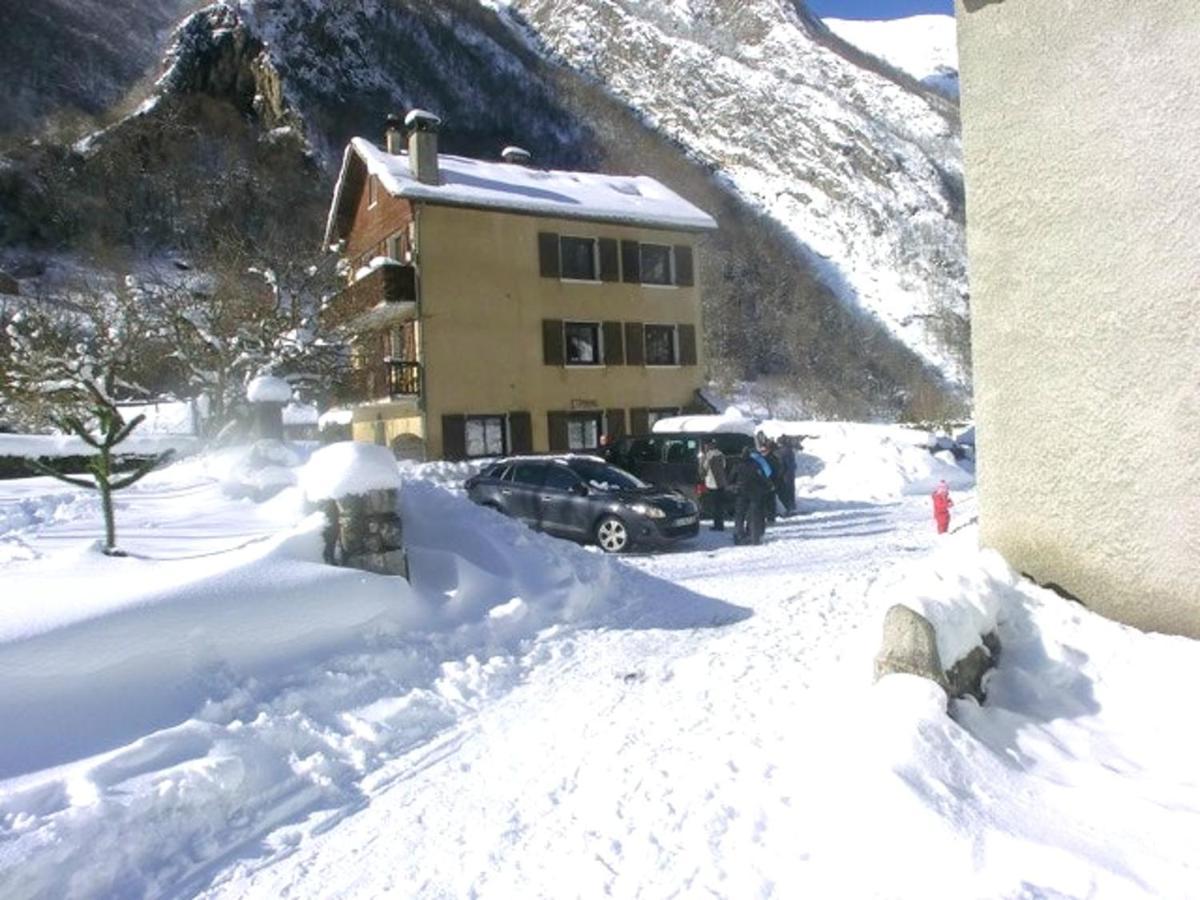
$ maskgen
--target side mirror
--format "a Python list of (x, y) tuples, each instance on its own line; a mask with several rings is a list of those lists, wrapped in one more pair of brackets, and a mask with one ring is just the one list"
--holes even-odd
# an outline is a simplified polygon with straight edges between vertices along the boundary
[(577, 496), (587, 496), (589, 492), (587, 485), (581, 482), (576, 482), (571, 488), (571, 493)]

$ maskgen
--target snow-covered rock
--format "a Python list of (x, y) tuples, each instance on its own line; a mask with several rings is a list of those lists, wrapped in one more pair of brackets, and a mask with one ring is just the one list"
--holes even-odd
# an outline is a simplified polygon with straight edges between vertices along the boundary
[(397, 489), (402, 485), (398, 464), (391, 451), (387, 447), (356, 441), (343, 441), (326, 446), (314, 452), (301, 471), (300, 484), (309, 502), (317, 502), (380, 490)]

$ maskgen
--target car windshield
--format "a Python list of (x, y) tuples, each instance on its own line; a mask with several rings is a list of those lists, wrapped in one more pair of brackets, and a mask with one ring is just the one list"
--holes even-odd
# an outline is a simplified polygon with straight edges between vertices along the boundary
[(647, 487), (645, 483), (628, 473), (614, 467), (598, 462), (583, 460), (574, 460), (569, 463), (571, 469), (584, 480), (590, 488), (600, 491), (614, 491), (639, 489)]

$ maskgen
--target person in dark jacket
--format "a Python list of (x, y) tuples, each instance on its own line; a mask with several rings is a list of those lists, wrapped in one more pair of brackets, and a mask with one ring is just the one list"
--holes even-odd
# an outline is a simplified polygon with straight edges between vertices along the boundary
[(763, 509), (763, 499), (771, 490), (770, 481), (764, 473), (765, 460), (745, 447), (735, 462), (729, 475), (729, 484), (735, 495), (735, 517), (734, 544), (761, 544), (765, 525)]
[(763, 501), (765, 517), (768, 523), (774, 523), (777, 517), (776, 500), (783, 501), (782, 468), (782, 460), (776, 443), (769, 439), (765, 439), (762, 445), (761, 453), (768, 466), (768, 476), (770, 488), (768, 495), (764, 497)]
[(779, 454), (781, 463), (781, 492), (780, 499), (788, 516), (794, 515), (796, 510), (796, 504), (795, 481), (797, 469), (796, 454), (791, 437), (783, 436), (780, 442)]

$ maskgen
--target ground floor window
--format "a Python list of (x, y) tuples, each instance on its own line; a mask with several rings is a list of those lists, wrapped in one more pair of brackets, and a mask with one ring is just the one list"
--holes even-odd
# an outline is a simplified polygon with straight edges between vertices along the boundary
[(596, 450), (600, 445), (600, 440), (602, 432), (602, 415), (599, 413), (589, 414), (573, 414), (567, 418), (567, 440), (569, 449), (573, 451)]
[(481, 415), (477, 416), (467, 416), (465, 420), (465, 448), (467, 457), (478, 457), (501, 456), (507, 453), (506, 429), (504, 416)]

